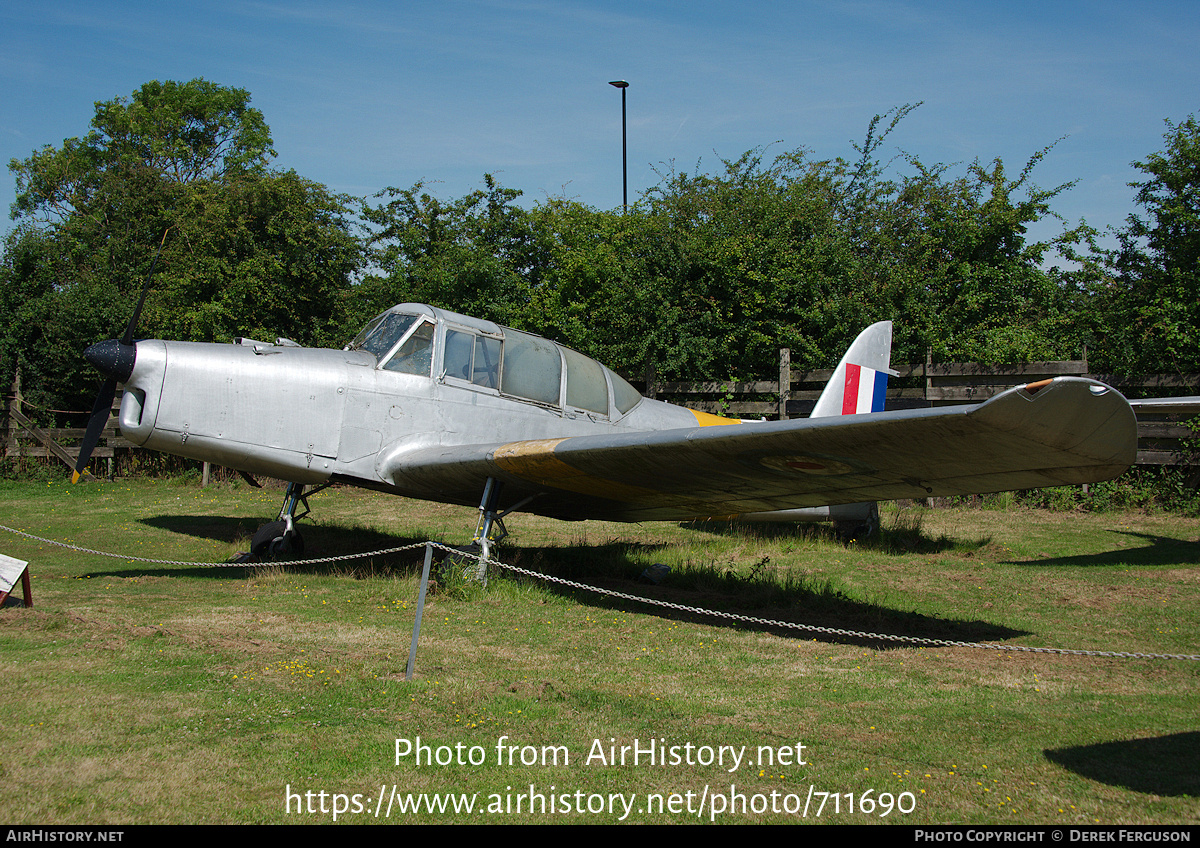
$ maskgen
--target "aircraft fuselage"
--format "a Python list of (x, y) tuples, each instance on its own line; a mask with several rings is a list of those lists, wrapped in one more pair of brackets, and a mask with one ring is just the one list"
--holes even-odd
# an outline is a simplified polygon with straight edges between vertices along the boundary
[[(213, 344), (155, 340), (140, 340), (121, 406), (120, 427), (123, 437), (146, 448), (309, 485), (340, 479), (409, 496), (443, 498), (445, 492), (432, 492), (383, 469), (396, 468), (406, 453), (430, 448), (558, 438), (629, 431), (694, 427), (701, 423), (737, 423), (642, 397), (622, 413), (614, 397), (612, 373), (588, 359), (583, 365), (609, 377), (596, 380), (598, 399), (588, 410), (572, 405), (562, 376), (542, 400), (523, 399), (501, 391), (501, 385), (480, 385), (446, 374), (447, 330), (465, 333), (480, 328), (455, 326), (453, 314), (415, 305), (400, 306), (432, 325), (428, 371), (419, 374), (397, 372), (383, 367), (400, 343), (380, 356), (364, 349), (317, 349), (242, 340), (240, 344)], [(566, 356), (583, 357), (554, 345), (554, 355), (562, 355), (560, 374), (571, 374)]]

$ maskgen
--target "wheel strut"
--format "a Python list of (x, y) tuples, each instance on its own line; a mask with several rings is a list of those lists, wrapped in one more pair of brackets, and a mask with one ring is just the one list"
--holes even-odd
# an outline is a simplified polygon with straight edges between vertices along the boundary
[(502, 482), (490, 476), (486, 482), (479, 508), (480, 514), (472, 544), (479, 546), (482, 559), (480, 565), (480, 578), (486, 584), (486, 562), (490, 558), (491, 544), (500, 541), (508, 535), (501, 516), (496, 509)]
[(480, 516), (471, 545), (478, 547), (482, 558), (479, 573), (480, 579), (486, 586), (486, 564), (490, 556), (492, 545), (501, 542), (508, 534), (503, 520), (505, 516), (529, 503), (538, 495), (529, 495), (503, 511), (498, 510), (498, 504), (502, 481), (489, 477), (486, 481), (479, 508)]
[[(295, 533), (294, 522), (308, 515), (310, 511), (304, 491), (304, 484), (289, 483), (281, 509), (278, 516), (278, 520), (282, 520), (285, 525), (285, 532), (289, 534)], [(304, 510), (298, 517), (295, 513), (297, 509), (302, 503)]]

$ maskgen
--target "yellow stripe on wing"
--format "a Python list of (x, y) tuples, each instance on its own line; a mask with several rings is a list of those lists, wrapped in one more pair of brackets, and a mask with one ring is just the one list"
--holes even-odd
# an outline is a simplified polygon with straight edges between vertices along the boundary
[(660, 494), (653, 490), (592, 476), (553, 456), (554, 447), (567, 439), (548, 439), (516, 442), (501, 446), (493, 452), (492, 459), (502, 470), (536, 484), (624, 502), (636, 502)]
[(728, 418), (694, 410), (687, 410), (692, 413), (700, 426), (713, 426), (738, 424), (742, 422), (737, 419)]

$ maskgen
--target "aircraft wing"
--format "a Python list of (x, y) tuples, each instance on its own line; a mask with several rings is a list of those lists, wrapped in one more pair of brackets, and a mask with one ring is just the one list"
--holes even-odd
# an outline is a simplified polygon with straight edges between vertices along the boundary
[(841, 503), (982, 493), (1099, 481), (1121, 474), (1136, 459), (1136, 420), (1128, 402), (1115, 390), (1089, 379), (1065, 377), (1013, 389), (975, 405), (723, 426), (585, 436), (498, 444), (426, 448), (394, 458), (382, 472), (402, 493), (476, 505), (487, 476), (504, 481), (502, 508), (533, 495), (522, 510), (565, 519), (679, 520)]

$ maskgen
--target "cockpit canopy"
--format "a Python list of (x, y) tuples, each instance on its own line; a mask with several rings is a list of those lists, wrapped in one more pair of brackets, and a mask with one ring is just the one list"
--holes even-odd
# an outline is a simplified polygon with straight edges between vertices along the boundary
[(442, 382), (508, 396), (549, 407), (576, 410), (615, 419), (630, 411), (642, 398), (628, 382), (593, 359), (544, 338), (422, 304), (400, 304), (371, 320), (346, 349), (371, 352), (381, 370), (435, 378)]

